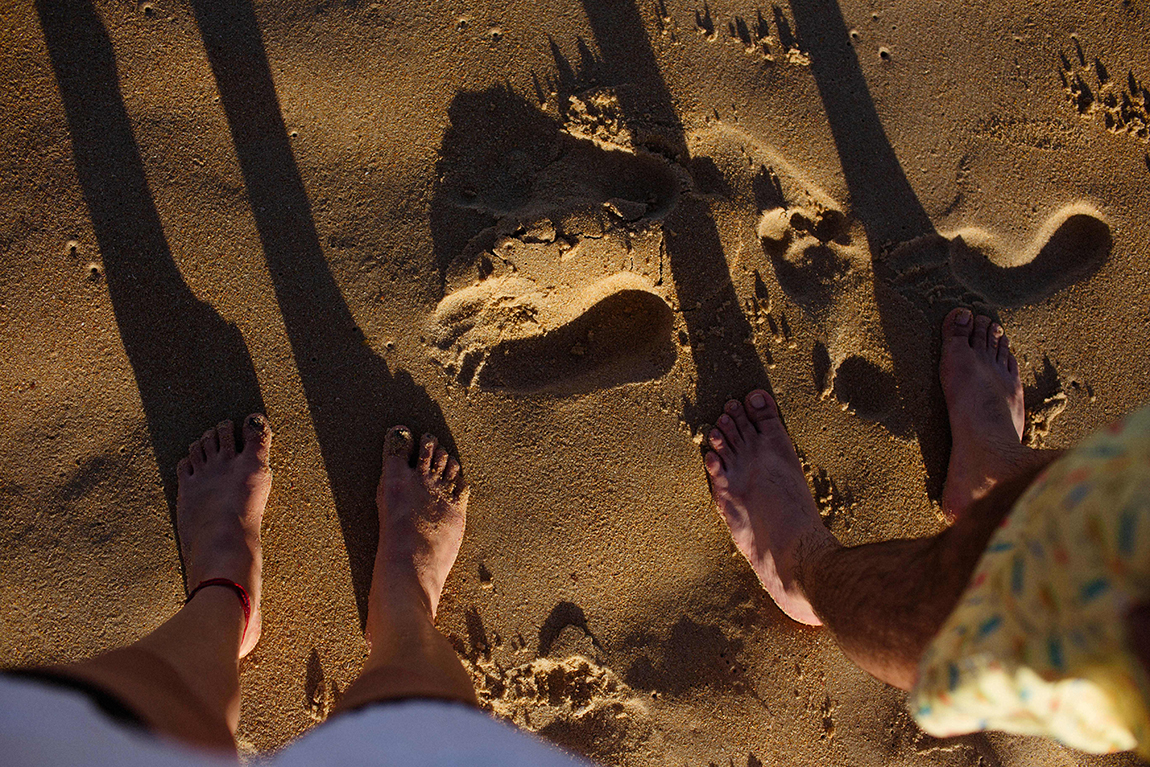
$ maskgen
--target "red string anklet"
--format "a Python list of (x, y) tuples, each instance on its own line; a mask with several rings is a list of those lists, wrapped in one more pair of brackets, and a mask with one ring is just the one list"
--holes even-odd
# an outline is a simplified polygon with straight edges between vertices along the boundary
[(246, 632), (250, 618), (251, 606), (250, 598), (246, 589), (237, 582), (224, 578), (211, 578), (201, 582), (190, 591), (186, 600), (185, 605), (201, 590), (210, 586), (221, 586), (226, 587), (234, 591), (239, 599), (242, 607), (245, 619), (245, 624), (241, 640), (246, 636)]

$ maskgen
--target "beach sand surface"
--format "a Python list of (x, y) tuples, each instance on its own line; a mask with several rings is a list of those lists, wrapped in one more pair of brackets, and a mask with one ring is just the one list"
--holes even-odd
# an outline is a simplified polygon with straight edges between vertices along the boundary
[(828, 527), (846, 544), (931, 534), (944, 526), (938, 505), (950, 442), (937, 375), (939, 321), (952, 306), (971, 305), (1005, 323), (1023, 372), (1030, 444), (1063, 448), (1144, 402), (1150, 389), (1150, 251), (1145, 214), (1150, 208), (1150, 9), (1144, 0), (1011, 0), (943, 5), (905, 0), (639, 1), (270, 0), (5, 3), (0, 18), (4, 73), (0, 96), (0, 423), (0, 664), (74, 660), (136, 639), (178, 609), (185, 591), (172, 523), (176, 462), (208, 426), (264, 410), (274, 426), (274, 486), (264, 522), (263, 640), (243, 665), (242, 751), (274, 751), (325, 718), (366, 657), (361, 628), (377, 531), (373, 498), (385, 429), (396, 422), (439, 435), (458, 455), (472, 486), (466, 538), (441, 604), (439, 623), (473, 675), (484, 706), (547, 739), (611, 765), (1126, 765), (1130, 757), (1086, 757), (1046, 741), (990, 733), (940, 742), (917, 730), (899, 694), (852, 666), (825, 633), (783, 617), (736, 550), (711, 502), (699, 445), (727, 399), (763, 385), (775, 393)]

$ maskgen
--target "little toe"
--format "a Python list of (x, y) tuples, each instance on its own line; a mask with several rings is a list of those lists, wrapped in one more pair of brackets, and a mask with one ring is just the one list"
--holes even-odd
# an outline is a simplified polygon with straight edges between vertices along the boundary
[(193, 468), (192, 463), (189, 457), (185, 457), (178, 462), (177, 467), (177, 474), (179, 479), (185, 479), (190, 478), (193, 474)]
[(769, 422), (778, 419), (778, 411), (776, 403), (768, 393), (761, 389), (750, 392), (747, 396), (745, 403), (750, 420), (759, 431), (763, 431)]
[(268, 421), (264, 414), (250, 414), (245, 420), (243, 428), (244, 444), (242, 454), (258, 462), (263, 467), (268, 467), (270, 452), (270, 445), (273, 434)]
[(978, 315), (974, 321), (974, 331), (971, 336), (970, 343), (971, 347), (977, 350), (985, 350), (987, 347), (988, 335), (991, 322), (990, 318), (984, 315)]
[(459, 474), (461, 468), (459, 462), (454, 458), (449, 457), (443, 475), (443, 480), (449, 483), (453, 483)]
[(726, 443), (730, 446), (733, 451), (736, 451), (743, 446), (744, 441), (733, 418), (728, 413), (724, 413), (719, 417), (717, 426), (722, 432)]
[(217, 425), (216, 430), (218, 437), (220, 455), (226, 459), (232, 459), (236, 455), (234, 428), (233, 424), (230, 420), (226, 420)]
[(1016, 358), (1009, 350), (1007, 353), (1007, 368), (1011, 374), (1016, 376), (1019, 375), (1019, 370)]
[(452, 494), (456, 502), (465, 506), (469, 498), (470, 487), (461, 474), (456, 480)]

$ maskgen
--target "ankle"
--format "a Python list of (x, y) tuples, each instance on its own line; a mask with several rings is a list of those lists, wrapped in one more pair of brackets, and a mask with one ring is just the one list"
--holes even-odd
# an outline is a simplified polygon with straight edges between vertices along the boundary
[(369, 604), (387, 613), (415, 613), (424, 614), (429, 618), (434, 618), (438, 600), (433, 601), (410, 560), (390, 560), (381, 554), (376, 559), (371, 589), (369, 595)]
[(825, 528), (808, 532), (795, 547), (795, 558), (794, 579), (808, 601), (812, 602), (812, 608), (818, 613), (818, 608), (813, 604), (812, 595), (816, 590), (827, 562), (845, 547)]

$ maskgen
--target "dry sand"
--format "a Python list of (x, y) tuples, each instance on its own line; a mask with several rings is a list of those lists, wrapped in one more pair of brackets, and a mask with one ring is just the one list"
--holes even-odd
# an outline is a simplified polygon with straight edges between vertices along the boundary
[(903, 697), (850, 666), (825, 633), (788, 622), (760, 588), (711, 507), (698, 439), (725, 399), (770, 380), (830, 527), (847, 544), (932, 533), (949, 440), (936, 379), (938, 319), (959, 301), (988, 308), (1006, 323), (1022, 365), (1034, 443), (1064, 447), (1146, 399), (1150, 342), (1149, 144), (1150, 10), (1145, 0), (941, 3), (877, 0), (792, 0), (789, 5), (669, 0), (305, 2), (16, 0), (0, 11), (3, 63), (0, 211), (0, 421), (0, 664), (72, 660), (135, 639), (177, 608), (184, 593), (170, 518), (177, 459), (207, 426), (263, 407), (276, 428), (274, 489), (265, 519), (264, 637), (244, 667), (243, 748), (275, 750), (324, 718), (365, 657), (360, 628), (376, 531), (371, 499), (385, 427), (396, 422), (441, 434), (458, 453), (473, 486), (467, 536), (441, 606), (441, 622), (495, 712), (608, 764), (1115, 764), (1040, 741), (993, 734), (943, 742), (921, 735), (904, 711)]

